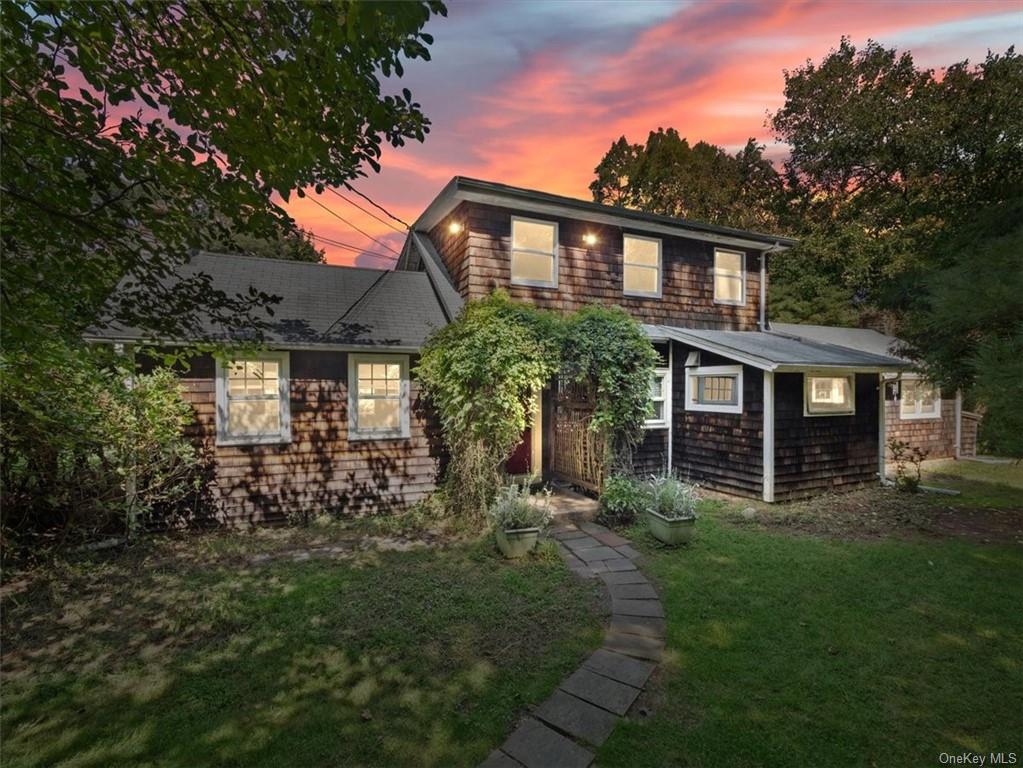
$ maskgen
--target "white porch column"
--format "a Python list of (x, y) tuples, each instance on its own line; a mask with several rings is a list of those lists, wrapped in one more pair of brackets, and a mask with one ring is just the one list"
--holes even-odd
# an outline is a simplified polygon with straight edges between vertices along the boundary
[(774, 371), (763, 371), (763, 457), (762, 461), (763, 471), (763, 500), (767, 502), (774, 502), (774, 451), (775, 435), (774, 412), (775, 408), (774, 395)]
[(879, 391), (878, 396), (879, 415), (878, 420), (879, 449), (878, 468), (878, 473), (879, 479), (882, 484), (886, 481), (886, 404), (885, 391), (886, 383), (883, 374), (878, 374)]

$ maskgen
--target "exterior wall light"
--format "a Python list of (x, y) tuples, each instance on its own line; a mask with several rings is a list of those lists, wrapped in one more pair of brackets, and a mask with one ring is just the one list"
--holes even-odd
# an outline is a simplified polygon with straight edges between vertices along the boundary
[(586, 233), (583, 237), (584, 243), (588, 246), (593, 246), (597, 244), (598, 239), (596, 235), (592, 233)]
[(456, 221), (452, 221), (448, 226), (448, 230), (450, 234), (459, 234), (463, 228), (461, 223)]

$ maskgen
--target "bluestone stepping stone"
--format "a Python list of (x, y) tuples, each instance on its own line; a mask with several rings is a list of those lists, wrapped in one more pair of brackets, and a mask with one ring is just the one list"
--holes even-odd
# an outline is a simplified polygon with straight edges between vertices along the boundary
[(654, 638), (664, 638), (666, 633), (665, 622), (662, 618), (626, 616), (612, 616), (610, 628), (612, 632)]
[(642, 554), (627, 543), (614, 547), (619, 554), (628, 558), (634, 560), (640, 557)]
[(496, 748), (477, 768), (522, 768), (522, 764), (512, 758), (500, 750)]
[(664, 612), (659, 600), (654, 599), (650, 600), (622, 599), (612, 598), (612, 614), (617, 615), (630, 616), (653, 617), (664, 618)]
[(653, 587), (648, 583), (638, 583), (634, 584), (613, 584), (608, 586), (611, 594), (614, 599), (632, 599), (655, 600), (659, 597)]
[(609, 531), (607, 532), (597, 532), (590, 534), (596, 539), (607, 546), (618, 547), (629, 544), (628, 540), (613, 532)]
[(553, 695), (537, 708), (534, 714), (547, 723), (561, 730), (596, 746), (601, 745), (611, 733), (618, 719), (615, 715), (561, 690), (556, 690)]
[(661, 659), (664, 647), (664, 641), (659, 638), (647, 637), (636, 635), (618, 633), (612, 631), (605, 636), (604, 648), (618, 653), (636, 658), (645, 659), (656, 662)]
[(620, 559), (620, 556), (612, 548), (604, 546), (598, 546), (591, 548), (573, 550), (577, 557), (585, 562), (590, 563), (597, 561)]
[(588, 768), (594, 756), (591, 752), (534, 719), (527, 718), (509, 737), (501, 749), (527, 768), (550, 768), (555, 765), (561, 768)]
[(594, 538), (582, 531), (573, 530), (559, 533), (553, 533), (552, 536), (556, 539), (563, 542), (585, 538)]
[(607, 567), (604, 561), (595, 561), (587, 564), (593, 574), (596, 575), (607, 572)]
[(648, 580), (642, 573), (637, 570), (632, 571), (610, 572), (601, 575), (601, 577), (608, 586), (620, 584), (649, 584)]
[(605, 649), (598, 649), (584, 662), (584, 666), (604, 676), (625, 684), (639, 688), (643, 687), (655, 667), (652, 663), (642, 661)]
[(624, 715), (640, 693), (638, 689), (603, 676), (585, 667), (577, 670), (560, 685), (561, 689), (602, 708), (619, 715)]
[(611, 533), (610, 529), (602, 525), (591, 522), (583, 522), (578, 524), (578, 528), (591, 534), (600, 534)]
[(591, 536), (585, 534), (581, 537), (562, 540), (564, 545), (574, 552), (582, 549), (603, 547), (603, 545)]
[(628, 571), (636, 571), (637, 567), (632, 561), (627, 558), (619, 557), (615, 559), (605, 561), (609, 571), (615, 572)]

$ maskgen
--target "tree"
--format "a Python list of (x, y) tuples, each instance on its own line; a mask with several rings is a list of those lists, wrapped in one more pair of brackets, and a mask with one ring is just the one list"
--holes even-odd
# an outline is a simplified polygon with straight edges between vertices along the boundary
[(316, 246), (311, 233), (299, 227), (265, 237), (257, 237), (241, 232), (233, 233), (229, 239), (212, 245), (211, 250), (242, 254), (257, 257), (317, 263), (324, 263), (324, 251)]
[(770, 162), (763, 155), (763, 148), (750, 139), (740, 152), (731, 156), (722, 148), (702, 141), (692, 146), (673, 128), (650, 133), (645, 145), (629, 144), (623, 136), (615, 141), (595, 169), (596, 179), (589, 185), (595, 201), (728, 226), (750, 229), (771, 229), (776, 227), (778, 207), (782, 201), (782, 181)]

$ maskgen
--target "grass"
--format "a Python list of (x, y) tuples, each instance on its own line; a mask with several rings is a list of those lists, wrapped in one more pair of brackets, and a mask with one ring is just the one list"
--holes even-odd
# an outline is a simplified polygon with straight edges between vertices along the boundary
[(988, 464), (979, 462), (946, 460), (926, 463), (922, 473), (923, 484), (961, 491), (958, 503), (964, 506), (1023, 509), (1023, 463), (1001, 464)]
[[(695, 544), (679, 551), (662, 548), (638, 527), (634, 538), (647, 555), (646, 572), (658, 582), (667, 616), (668, 655), (646, 704), (653, 714), (621, 725), (597, 755), (601, 766), (900, 766), (937, 766), (942, 753), (1023, 752), (1023, 547), (1010, 539), (984, 545), (962, 535), (922, 536), (889, 528), (882, 537), (844, 536), (849, 530), (785, 528), (781, 520), (805, 520), (813, 503), (794, 519), (781, 512), (773, 526), (743, 522), (733, 507), (709, 502)], [(970, 503), (997, 498), (1002, 490), (988, 490), (967, 499)], [(1020, 525), (1023, 509), (1016, 508), (1015, 524)], [(815, 508), (826, 516), (827, 499)], [(984, 483), (971, 475), (962, 483)], [(1003, 473), (995, 485), (1007, 484)]]
[(54, 564), (7, 585), (3, 609), (4, 676), (1, 761), (5, 768), (28, 766), (316, 766), (465, 766), (477, 764), (502, 739), (525, 706), (539, 701), (601, 641), (596, 587), (576, 581), (555, 556), (515, 564), (498, 559), (488, 542), (402, 552), (363, 553), (350, 560), (273, 561), (263, 566), (247, 566), (247, 552), (268, 550), (266, 538), (232, 535), (150, 548), (112, 558)]

